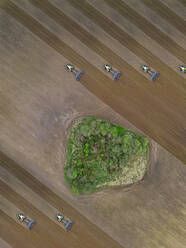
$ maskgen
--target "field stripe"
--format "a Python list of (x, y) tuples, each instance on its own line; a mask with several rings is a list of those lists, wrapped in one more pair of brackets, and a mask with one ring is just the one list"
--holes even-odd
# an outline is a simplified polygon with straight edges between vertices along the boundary
[[(166, 34), (150, 22), (144, 17), (139, 13), (123, 1), (121, 0), (116, 0), (114, 1), (110, 0), (106, 0), (104, 1), (108, 4), (114, 9), (121, 15), (127, 19), (132, 23), (138, 27), (140, 29), (147, 35), (158, 43), (158, 44), (171, 53), (176, 57), (182, 61), (184, 61), (186, 57), (185, 56), (186, 52), (184, 48), (179, 45)], [(135, 5), (134, 6), (134, 8), (138, 8)], [(130, 3), (130, 0), (126, 1)], [(138, 7), (139, 3), (137, 3)]]
[[(112, 50), (105, 46), (93, 36), (88, 32), (87, 32), (80, 26), (70, 18), (65, 16), (66, 15), (50, 3), (48, 1), (42, 2), (40, 2), (33, 0), (30, 1), (36, 6), (40, 8), (49, 16), (55, 21), (59, 24), (60, 24), (86, 45), (91, 49), (92, 49), (99, 55), (106, 59), (106, 60), (111, 62), (111, 64), (116, 64), (116, 68), (123, 70), (127, 66), (129, 67), (121, 58), (122, 57), (117, 56)], [(131, 78), (131, 79), (135, 76), (136, 79), (141, 77), (142, 78), (144, 77), (138, 74), (138, 72), (134, 71), (134, 69), (130, 67), (131, 73), (130, 72)], [(177, 103), (177, 99), (176, 94), (177, 89), (176, 89), (174, 90), (173, 91), (173, 95), (168, 99), (172, 101), (175, 99), (176, 103)], [(166, 101), (166, 96), (162, 96), (163, 101)], [(172, 108), (176, 107), (175, 103), (172, 103)], [(129, 70), (128, 70), (124, 73), (126, 74), (126, 72), (129, 76)], [(181, 113), (181, 109), (180, 109), (178, 113), (180, 114)], [(170, 88), (170, 79), (169, 81), (169, 90)], [(161, 98), (161, 95), (158, 95), (158, 98)], [(182, 111), (185, 112), (185, 109)], [(142, 80), (140, 81), (144, 81), (144, 79)], [(144, 91), (144, 87), (143, 85), (143, 89)], [(167, 81), (167, 78), (166, 80), (163, 81)], [(145, 87), (148, 87), (148, 83), (147, 86)], [(117, 65), (116, 63), (117, 60)], [(183, 106), (180, 107), (182, 108)]]
[(16, 216), (17, 216), (18, 212), (19, 213), (23, 211), (17, 207), (11, 202), (6, 199), (6, 198), (1, 195), (0, 196), (0, 209), (10, 217), (16, 222), (20, 225), (27, 230), (28, 230), (26, 226), (27, 225), (25, 225), (18, 220)]
[[(41, 197), (48, 202), (54, 207), (60, 211), (62, 211), (75, 222), (73, 229), (69, 232), (67, 237), (65, 231), (63, 235), (63, 230), (56, 225), (45, 215), (39, 210), (29, 203), (22, 197), (16, 193), (9, 187), (0, 180), (0, 186), (3, 186), (3, 194), (8, 200), (12, 201), (15, 205), (24, 210), (24, 212), (29, 214), (31, 208), (32, 217), (39, 221), (37, 226), (41, 225), (41, 229), (45, 230), (50, 223), (51, 233), (53, 228), (54, 231), (53, 236), (55, 237), (59, 235), (65, 244), (66, 245), (62, 247), (77, 247), (78, 245), (81, 247), (83, 241), (86, 248), (96, 247), (94, 246), (104, 248), (106, 243), (107, 247), (118, 248), (122, 248), (119, 244), (108, 236), (94, 225), (89, 222), (85, 217), (81, 215), (60, 197), (53, 192), (20, 166), (4, 154), (0, 152), (0, 165), (6, 170), (17, 178), (28, 187)], [(9, 193), (6, 197), (7, 189)]]
[[(89, 6), (87, 3), (83, 5), (83, 2), (80, 3), (82, 4), (78, 7), (78, 11), (79, 10), (88, 17), (92, 14), (91, 19), (92, 21), (92, 18), (95, 18), (100, 26), (111, 35), (116, 32), (116, 35), (114, 34), (114, 38), (120, 41), (121, 44), (125, 46), (129, 49), (132, 47), (131, 51), (137, 54), (139, 58), (146, 59), (153, 67), (154, 68), (158, 68), (158, 63), (159, 61), (160, 64), (160, 60), (154, 56), (148, 54), (148, 59), (146, 53), (146, 49), (141, 46), (138, 46), (139, 44), (131, 39), (129, 43), (127, 38), (123, 40), (124, 34), (123, 36), (121, 31), (119, 34), (120, 29), (118, 28), (116, 31), (116, 26), (112, 27), (112, 23), (107, 20), (104, 16), (97, 16), (97, 11), (95, 15), (94, 11), (95, 9)], [(122, 60), (121, 62), (120, 58), (115, 59), (112, 52), (109, 53), (109, 54), (112, 60), (113, 59), (116, 64), (116, 60), (118, 63), (117, 68), (121, 68), (118, 66), (122, 65)], [(170, 72), (170, 69), (167, 65), (165, 70), (165, 66), (163, 67), (164, 64), (161, 61), (161, 68), (163, 68), (163, 73), (164, 73), (167, 68)], [(171, 82), (173, 78), (169, 79), (171, 78), (165, 79), (161, 78), (160, 81), (163, 82), (168, 81), (166, 82)], [(178, 86), (178, 82), (180, 82), (181, 81), (176, 79), (177, 75), (172, 75), (174, 78), (174, 82), (177, 82), (176, 87)], [(103, 26), (105, 21), (104, 22), (104, 18), (105, 18), (107, 23), (108, 23), (107, 27)], [(80, 0), (79, 2), (74, 1), (74, 6), (78, 4), (79, 5)], [(104, 55), (103, 54), (103, 49), (101, 55), (103, 57), (104, 57), (108, 54)], [(185, 87), (184, 82), (185, 82), (184, 78), (182, 82), (183, 83), (183, 87)], [(136, 79), (137, 79), (133, 73), (132, 77)], [(128, 74), (129, 74), (129, 71), (124, 72)], [(88, 14), (87, 10), (89, 7), (89, 12)], [(124, 66), (121, 66), (122, 70), (123, 70)], [(177, 106), (178, 102), (176, 99), (176, 104)], [(84, 6), (83, 11), (81, 6)], [(160, 97), (160, 94), (155, 97)], [(157, 62), (155, 65), (153, 62)], [(167, 74), (171, 73), (167, 71)], [(167, 97), (165, 96), (164, 100)], [(168, 87), (170, 87), (170, 84), (169, 85)], [(69, 2), (72, 3), (72, 1)], [(133, 43), (133, 44), (130, 43), (134, 42)], [(185, 98), (185, 96), (182, 97)], [(51, 10), (51, 5), (50, 8)]]
[[(110, 49), (93, 36), (74, 21), (53, 5), (47, 1), (39, 2), (41, 1), (34, 0), (30, 0), (30, 2), (34, 4), (34, 6), (38, 7), (54, 20), (57, 23), (61, 25), (70, 32), (88, 47), (91, 49), (107, 61), (108, 61), (112, 64), (115, 64), (116, 68), (122, 70), (125, 74), (125, 79), (121, 79), (121, 80), (125, 80), (129, 75), (131, 81), (135, 76), (135, 80), (139, 80), (147, 83), (147, 84), (143, 85), (143, 90), (150, 87), (150, 85), (148, 84), (148, 80), (131, 66), (125, 62)], [(174, 100), (175, 100), (177, 104), (177, 97), (181, 98), (180, 92), (178, 92), (177, 85), (175, 85), (175, 87), (172, 91), (173, 94), (170, 93), (169, 98), (167, 103), (170, 104), (170, 100), (172, 103), (172, 108), (176, 107)], [(160, 95), (156, 96), (164, 101), (166, 101), (167, 95), (167, 94), (162, 97), (163, 96)], [(170, 82), (171, 83), (176, 82), (169, 79), (169, 90), (171, 86)], [(181, 104), (178, 113), (180, 114), (183, 106)], [(161, 79), (162, 80), (167, 81), (167, 79), (163, 79), (163, 75), (162, 74)], [(169, 67), (167, 67), (168, 69), (172, 71)], [(180, 78), (179, 74), (177, 76)], [(147, 94), (152, 94), (148, 92)], [(117, 60), (117, 65), (116, 63)]]
[[(16, 217), (18, 213), (22, 213), (23, 212), (22, 208), (19, 208), (15, 206), (15, 204), (8, 200), (7, 197), (0, 195), (0, 210), (2, 211), (21, 227), (26, 230), (27, 233), (29, 233), (27, 226), (23, 223), (20, 222)], [(27, 242), (32, 244), (32, 240), (35, 246), (37, 244), (36, 248), (37, 247), (50, 245), (50, 247), (52, 247), (52, 243), (48, 242), (48, 240), (44, 238), (43, 239), (41, 234), (40, 236), (40, 232), (39, 234), (34, 226), (34, 230), (33, 228), (31, 234), (31, 239), (27, 240)], [(31, 219), (31, 218), (28, 213), (27, 217)], [(8, 193), (7, 194), (8, 196)]]
[[(14, 200), (11, 200), (18, 196), (18, 199), (16, 200), (22, 200), (22, 198), (20, 199), (18, 194), (15, 193), (15, 197), (11, 197), (11, 193), (12, 194), (14, 195), (14, 190), (9, 191), (10, 188), (6, 185), (8, 184), (2, 182), (0, 178), (0, 184), (2, 188), (0, 191), (1, 192), (0, 199), (0, 209), (22, 228), (28, 232), (29, 232), (28, 229), (25, 224), (22, 223), (18, 220), (17, 219), (16, 215), (21, 212), (25, 213), (28, 217), (28, 218), (32, 219), (33, 213), (33, 209), (31, 209), (31, 203), (29, 206), (29, 211), (25, 210), (24, 207), (24, 202), (20, 201), (20, 205), (18, 206), (16, 206)], [(50, 242), (50, 239), (46, 238), (44, 232), (42, 232), (42, 234), (40, 230), (38, 230), (38, 222), (36, 226), (32, 229), (31, 235), (31, 239), (30, 241), (33, 241), (34, 245), (39, 244), (36, 246), (39, 247), (38, 245), (49, 247), (47, 246), (53, 247), (53, 242)], [(28, 239), (28, 241), (26, 242), (30, 243)], [(8, 189), (5, 191), (3, 190)], [(62, 232), (61, 235), (63, 234)]]
[[(25, 200), (22, 196), (18, 194), (13, 190), (6, 184), (1, 180), (0, 181), (1, 195), (11, 202), (17, 207), (23, 211), (26, 215), (32, 217), (33, 219), (37, 221), (37, 223), (34, 227), (32, 231), (33, 232), (39, 233), (40, 236), (52, 246), (52, 245), (59, 248), (62, 244), (64, 248), (70, 247), (75, 248), (73, 247), (77, 247), (78, 244), (81, 245), (81, 243), (77, 236), (72, 232), (69, 232), (68, 236), (66, 235), (66, 231), (61, 228), (56, 224), (55, 224), (44, 214), (30, 203)], [(85, 247), (92, 247), (91, 244), (87, 246)], [(47, 232), (47, 237), (46, 235)]]
[(173, 0), (159, 0), (168, 7), (178, 15), (184, 20), (186, 20), (186, 8), (183, 8), (185, 7), (181, 5), (179, 1)]
[[(178, 70), (178, 65), (183, 64), (183, 62), (179, 60), (174, 56), (167, 50), (166, 50), (155, 41), (148, 36), (140, 29), (135, 25), (128, 20), (123, 16), (121, 15), (114, 9), (103, 1), (95, 0), (94, 1), (88, 0), (89, 3), (96, 9), (108, 18), (117, 26), (122, 30), (127, 33), (142, 46), (149, 51), (162, 62), (171, 68), (172, 70), (186, 79), (186, 75), (182, 73)], [(161, 71), (163, 71), (162, 69), (161, 67)], [(185, 46), (186, 48), (186, 43)], [(145, 63), (146, 65), (146, 60)]]
[[(27, 14), (10, 1), (6, 1), (6, 5), (2, 7), (8, 14), (14, 17), (17, 21), (21, 23), (37, 36), (60, 54), (61, 54), (80, 68), (87, 71), (81, 81), (82, 84), (94, 94), (107, 104), (109, 105), (119, 113), (124, 116), (132, 123), (142, 130), (168, 150), (170, 151), (183, 161), (186, 159), (185, 143), (183, 132), (184, 115), (180, 115), (177, 117), (175, 123), (175, 114), (180, 113), (182, 108), (185, 114), (184, 104), (181, 103), (182, 96), (179, 98), (174, 98), (176, 101), (176, 105), (170, 108), (169, 104), (163, 105), (157, 100), (157, 95), (165, 94), (166, 99), (166, 90), (162, 90), (162, 86), (166, 88), (169, 87), (169, 92), (170, 94), (171, 88), (168, 81), (164, 80), (161, 85), (161, 88), (155, 87), (151, 84), (146, 84), (153, 89), (146, 94), (144, 85), (145, 87), (144, 79), (140, 81), (139, 78), (135, 77), (136, 81), (131, 81), (128, 75), (131, 69), (129, 66), (125, 68), (128, 72), (118, 83), (118, 87), (116, 87), (112, 80), (107, 77), (71, 48), (43, 26), (37, 22), (34, 18)], [(151, 93), (153, 90), (159, 94)], [(118, 68), (122, 69), (120, 64)], [(139, 80), (140, 83), (134, 83)], [(158, 117), (157, 119), (156, 113), (158, 113)], [(125, 81), (125, 84), (120, 84)], [(175, 107), (178, 110), (174, 110)], [(116, 65), (117, 61), (114, 62)], [(133, 73), (131, 75), (132, 78)]]
[(147, 7), (152, 9), (154, 11), (160, 16), (166, 20), (167, 22), (172, 23), (170, 24), (179, 30), (179, 31), (186, 35), (186, 21), (185, 21), (174, 12), (165, 5), (158, 0), (154, 1), (155, 0), (141, 0)]
[[(129, 6), (141, 16), (158, 30), (168, 37), (169, 38), (180, 47), (185, 50), (186, 50), (185, 35), (165, 20), (162, 18), (155, 12), (139, 1), (138, 0), (137, 4), (135, 0), (122, 0), (122, 2), (125, 1), (125, 3)], [(168, 41), (167, 44), (168, 45), (169, 45)]]
[[(147, 63), (143, 60), (120, 43), (110, 35), (107, 33), (99, 26), (93, 22), (72, 6), (65, 0), (60, 1), (58, 0), (53, 0), (53, 4), (76, 22), (88, 32), (89, 32), (106, 46), (112, 48), (112, 51), (122, 58), (126, 62), (129, 64), (144, 76), (146, 76), (149, 80), (149, 76), (143, 73), (140, 66)], [(182, 73), (178, 70), (178, 65), (183, 63), (179, 60), (153, 40), (145, 34), (138, 28), (131, 23), (122, 16), (119, 16), (115, 10), (110, 11), (110, 7), (103, 3), (103, 4), (98, 1), (94, 1), (94, 7), (98, 2), (99, 10), (101, 4), (101, 9), (103, 14), (109, 12), (109, 14), (115, 21), (116, 25), (117, 25), (122, 29), (126, 29), (133, 38), (138, 40), (139, 43), (152, 52), (155, 56), (159, 57), (162, 61), (164, 63), (181, 76), (186, 79), (186, 75)], [(93, 65), (97, 66), (99, 62)], [(91, 0), (91, 4), (93, 3)], [(132, 30), (130, 33), (130, 29)], [(106, 62), (104, 61), (102, 64)], [(115, 19), (116, 15), (116, 21)], [(82, 54), (82, 52), (79, 53)]]
[[(182, 82), (182, 86), (184, 87), (185, 81), (182, 77), (181, 79), (180, 76), (174, 72), (171, 68), (164, 64), (159, 58), (155, 56), (141, 45), (127, 33), (125, 32), (99, 11), (83, 0), (76, 1), (74, 0), (70, 0), (69, 3), (71, 4), (85, 15), (90, 19), (97, 24), (105, 31), (111, 36), (117, 40), (124, 46), (125, 46), (136, 55), (157, 70), (163, 67), (164, 67), (163, 74), (165, 71), (166, 77), (167, 79), (174, 84), (176, 82), (174, 81), (181, 82)], [(186, 59), (186, 52), (183, 57)], [(110, 57), (112, 57), (111, 54)]]
[(15, 177), (11, 175), (8, 171), (1, 167), (0, 168), (0, 179), (6, 184), (13, 190), (18, 194), (24, 196), (24, 199), (34, 205), (37, 209), (41, 209), (43, 214), (45, 214), (47, 217), (61, 228), (65, 231), (64, 226), (57, 222), (56, 221), (55, 216), (59, 211), (59, 209), (54, 208), (46, 201), (37, 194), (34, 192), (19, 180)]
[[(140, 68), (145, 62), (138, 57), (128, 49), (122, 45), (116, 40), (97, 25), (94, 23), (80, 12), (70, 5), (67, 1), (62, 0), (58, 1), (54, 0), (51, 3), (63, 13), (64, 13), (88, 32), (103, 44), (108, 47), (112, 47), (112, 51), (119, 56), (126, 62), (139, 72), (145, 78), (150, 79), (148, 75), (144, 74)], [(67, 44), (71, 46), (75, 50), (94, 65), (97, 68), (108, 77), (112, 78), (112, 76), (103, 70), (102, 65), (107, 62), (104, 58), (94, 52), (90, 45), (89, 47), (83, 43), (71, 33), (60, 24), (59, 24), (53, 19), (46, 15), (45, 16), (49, 22), (56, 24), (56, 29), (52, 31)], [(38, 7), (37, 9), (32, 6), (32, 11), (29, 10), (30, 5), (26, 4), (28, 5), (23, 8), (29, 13), (39, 21), (38, 15), (33, 14), (37, 11), (45, 14)], [(20, 0), (15, 0), (16, 4), (21, 7)], [(174, 60), (178, 60), (175, 58), (174, 56)], [(41, 20), (41, 24), (43, 23)]]
[(44, 248), (41, 242), (34, 242), (33, 239), (28, 231), (23, 227), (17, 223), (11, 218), (1, 210), (0, 211), (0, 234), (3, 239), (4, 240), (14, 248), (23, 248), (23, 244), (27, 244), (27, 248)]

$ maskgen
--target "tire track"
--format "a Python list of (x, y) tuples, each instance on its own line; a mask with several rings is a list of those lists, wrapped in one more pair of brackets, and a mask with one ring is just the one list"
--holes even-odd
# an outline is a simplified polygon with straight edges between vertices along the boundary
[(182, 61), (185, 61), (186, 57), (186, 51), (169, 37), (165, 34), (162, 32), (147, 20), (130, 7), (123, 1), (121, 0), (117, 0), (113, 1), (111, 0), (105, 0), (106, 3), (114, 9), (121, 15), (126, 18), (140, 29), (148, 36), (154, 40), (161, 46), (165, 49), (167, 50), (177, 58)]
[(168, 22), (172, 24), (171, 25), (178, 29), (179, 31), (186, 35), (186, 21), (185, 21), (169, 8), (158, 0), (155, 1), (151, 0), (141, 0), (147, 7), (152, 9), (154, 11), (160, 16)]
[[(91, 49), (99, 55), (103, 57), (106, 61), (110, 61), (111, 64), (115, 64), (118, 69), (123, 70), (127, 67), (127, 69), (124, 73), (129, 75), (131, 81), (135, 76), (135, 79), (144, 82), (142, 81), (147, 82), (149, 81), (145, 78), (137, 71), (132, 67), (125, 62), (110, 49), (107, 47), (92, 35), (84, 29), (74, 21), (53, 5), (48, 1), (47, 0), (40, 2), (42, 1), (34, 0), (29, 0), (35, 6), (39, 8), (46, 14), (56, 22), (61, 25), (70, 32), (82, 42)], [(171, 102), (175, 97), (175, 99), (177, 104), (177, 100), (176, 93), (177, 89), (175, 87), (172, 93), (174, 93), (170, 96)], [(143, 91), (145, 86), (149, 89), (149, 85), (150, 84), (146, 83), (148, 84), (143, 85)], [(162, 98), (165, 101), (167, 94), (165, 94)], [(167, 74), (173, 69), (170, 69), (167, 65), (166, 67), (169, 71)], [(174, 109), (175, 106), (175, 102), (171, 104)], [(161, 78), (162, 82), (163, 80), (167, 81), (168, 79)], [(161, 95), (157, 94), (157, 97), (161, 97)], [(170, 77), (169, 79), (169, 88), (170, 86)], [(165, 64), (161, 62), (161, 65), (165, 65)], [(130, 49), (129, 44), (128, 47), (129, 51)], [(140, 45), (138, 51), (141, 49)], [(180, 78), (179, 74), (177, 76)], [(145, 58), (143, 55), (143, 59)], [(167, 77), (167, 75), (164, 76)], [(184, 80), (183, 77), (182, 80)], [(175, 71), (174, 74), (175, 76)], [(180, 109), (179, 112), (180, 114)]]
[[(121, 77), (121, 82), (125, 82), (124, 86), (120, 84), (116, 88), (112, 81), (71, 48), (51, 32), (39, 23), (32, 17), (27, 14), (10, 1), (6, 1), (6, 5), (2, 6), (5, 11), (26, 27), (37, 36), (51, 47), (55, 49), (58, 53), (62, 55), (79, 67), (86, 71), (86, 73), (82, 79), (81, 83), (104, 102), (109, 105), (119, 113), (129, 119), (128, 120), (139, 128), (145, 133), (146, 133), (165, 148), (183, 161), (186, 161), (185, 141), (183, 131), (184, 115), (177, 115), (182, 110), (185, 114), (184, 104), (180, 101), (184, 97), (176, 98), (176, 105), (171, 107), (167, 104), (165, 105), (157, 101), (157, 96), (162, 94), (162, 88), (155, 87), (151, 84), (144, 84), (144, 79), (140, 81), (137, 73), (135, 78), (141, 82), (137, 84), (138, 83), (133, 82), (131, 87), (131, 81), (127, 74), (130, 74), (131, 67), (127, 65), (125, 69), (127, 72), (123, 80)], [(145, 92), (145, 86), (151, 88), (151, 91)], [(171, 89), (167, 80), (165, 82), (169, 88), (169, 94)], [(122, 70), (121, 66), (115, 60), (113, 64), (117, 64)], [(154, 88), (158, 92), (151, 94)], [(174, 97), (174, 89), (171, 96)], [(133, 72), (130, 77), (134, 77)], [(167, 88), (164, 93), (167, 94)], [(156, 114), (156, 113), (158, 113), (158, 119)], [(177, 114), (176, 123), (175, 120)]]
[[(75, 223), (72, 230), (68, 234), (50, 220), (39, 210), (29, 203), (22, 197), (16, 193), (9, 187), (0, 180), (0, 188), (2, 188), (2, 195), (10, 201), (14, 203), (18, 208), (23, 209), (24, 212), (29, 214), (31, 211), (32, 217), (37, 220), (37, 224), (34, 228), (37, 232), (42, 231), (47, 234), (48, 239), (51, 235), (55, 242), (53, 244), (57, 241), (56, 240), (61, 242), (61, 245), (65, 243), (64, 247), (85, 247), (90, 248), (94, 247), (103, 248), (106, 246), (110, 248), (122, 248), (117, 242), (112, 239), (106, 234), (100, 230), (93, 224), (90, 223), (86, 218), (81, 215), (74, 209), (48, 188), (35, 178), (29, 173), (16, 163), (5, 155), (1, 153), (0, 160), (1, 161), (0, 165), (6, 170), (17, 178), (28, 187), (53, 206), (60, 211), (71, 218)], [(59, 245), (54, 247), (60, 247)]]

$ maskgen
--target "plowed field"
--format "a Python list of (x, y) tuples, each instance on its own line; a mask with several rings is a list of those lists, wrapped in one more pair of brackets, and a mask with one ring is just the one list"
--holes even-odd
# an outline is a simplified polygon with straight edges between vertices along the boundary
[[(0, 52), (1, 56), (0, 77), (0, 229), (1, 243), (6, 247), (71, 247), (93, 247), (160, 248), (184, 248), (186, 241), (186, 202), (185, 198), (186, 192), (186, 120), (186, 75), (178, 71), (178, 65), (186, 65), (186, 1), (158, 0), (114, 0), (49, 0), (2, 0), (0, 4)], [(119, 188), (96, 193), (91, 196), (73, 196), (64, 181), (63, 168), (65, 157), (65, 147), (68, 130), (74, 120), (87, 115), (96, 116), (127, 127), (143, 134), (151, 139), (150, 170), (142, 182), (130, 188)], [(55, 215), (59, 210), (75, 222), (71, 231), (66, 233), (62, 225), (56, 222)], [(16, 220), (16, 215), (19, 210), (38, 222), (30, 233), (23, 224)], [(63, 66), (69, 62), (85, 72), (80, 81), (76, 82), (73, 74), (66, 71)], [(147, 74), (143, 73), (140, 68), (143, 64), (147, 64), (155, 71), (159, 71), (160, 75), (156, 82), (152, 82)], [(122, 75), (118, 81), (114, 82), (111, 75), (103, 70), (103, 63), (111, 64), (114, 70), (122, 71)], [(174, 2), (178, 3), (174, 11)]]

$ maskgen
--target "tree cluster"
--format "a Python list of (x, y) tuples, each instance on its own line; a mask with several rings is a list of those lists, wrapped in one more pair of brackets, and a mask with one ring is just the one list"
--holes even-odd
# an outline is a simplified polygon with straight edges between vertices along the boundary
[(77, 194), (82, 193), (90, 193), (101, 188), (98, 186), (109, 182), (118, 179), (121, 175), (124, 167), (130, 167), (130, 160), (142, 156), (147, 157), (149, 147), (149, 143), (148, 139), (134, 132), (100, 119), (93, 117), (86, 117), (79, 121), (76, 127), (71, 128), (67, 145), (67, 155), (64, 170), (65, 179), (69, 183), (72, 192)]

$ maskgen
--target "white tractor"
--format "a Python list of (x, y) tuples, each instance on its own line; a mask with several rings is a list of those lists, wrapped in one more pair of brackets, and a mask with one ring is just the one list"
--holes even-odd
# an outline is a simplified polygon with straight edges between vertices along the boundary
[(81, 77), (84, 73), (83, 71), (79, 71), (75, 70), (75, 67), (74, 66), (70, 64), (66, 64), (65, 67), (66, 70), (74, 73), (75, 75), (76, 80), (79, 81)]
[(57, 221), (61, 223), (63, 223), (64, 226), (66, 231), (69, 231), (71, 229), (73, 222), (69, 220), (66, 220), (64, 216), (62, 214), (58, 213), (56, 216)]
[(37, 222), (33, 220), (29, 220), (24, 214), (20, 213), (17, 215), (18, 220), (22, 222), (26, 223), (27, 226), (30, 231), (32, 228), (36, 223)]
[(148, 73), (151, 77), (151, 80), (154, 81), (155, 81), (155, 80), (159, 75), (161, 73), (157, 72), (153, 72), (151, 71), (149, 66), (145, 65), (144, 64), (141, 68), (144, 72)]
[(182, 65), (180, 67), (179, 65), (179, 70), (184, 73), (186, 73), (186, 67)]
[(121, 72), (115, 71), (113, 71), (111, 66), (106, 64), (104, 64), (104, 68), (107, 72), (111, 72), (113, 75), (113, 79), (114, 81), (118, 80), (121, 75)]

